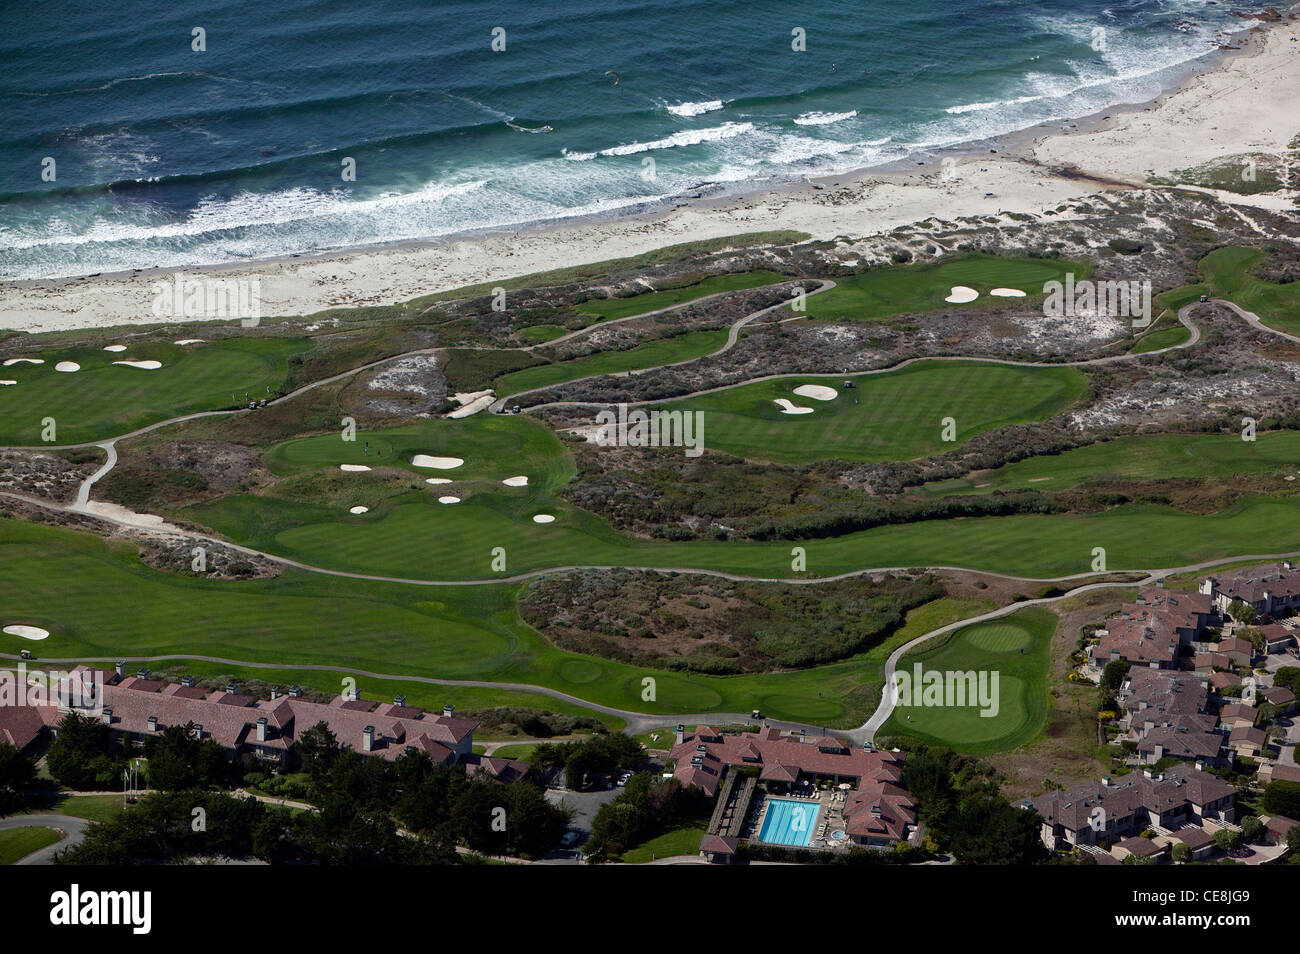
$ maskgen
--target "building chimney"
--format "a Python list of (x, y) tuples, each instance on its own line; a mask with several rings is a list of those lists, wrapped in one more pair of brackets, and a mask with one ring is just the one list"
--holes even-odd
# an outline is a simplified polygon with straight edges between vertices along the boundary
[(190, 675), (183, 675), (181, 678), (181, 685), (188, 688), (193, 688), (196, 684), (196, 678)]
[(279, 698), (280, 688), (279, 686), (272, 686), (270, 690), (270, 698), (273, 702)]
[(362, 752), (369, 752), (373, 751), (374, 746), (375, 728), (372, 724), (363, 729)]
[(1101, 783), (1103, 787), (1109, 787), (1111, 782), (1110, 776), (1102, 776)]
[(115, 672), (119, 680), (125, 678), (125, 661), (119, 661), (115, 663)]
[(303, 691), (304, 691), (302, 686), (293, 686), (290, 691), (291, 695), (296, 698), (301, 698), (303, 695)]
[(257, 720), (257, 742), (265, 742), (267, 739), (267, 725), (268, 723), (266, 717), (262, 717)]
[(406, 708), (407, 697), (404, 695), (397, 695), (394, 699), (394, 705), (399, 707)]
[(227, 693), (232, 694), (237, 694), (239, 687), (237, 682), (231, 681), (226, 688)]
[(156, 716), (150, 716), (148, 719), (148, 727), (150, 732), (158, 732), (158, 720)]
[(192, 734), (194, 739), (201, 740), (203, 736), (203, 724), (194, 724), (192, 728)]
[(110, 708), (104, 708), (102, 711), (102, 721), (104, 725), (111, 725), (113, 720), (112, 716), (113, 710)]
[(359, 701), (361, 697), (359, 686), (353, 686), (345, 697), (351, 701)]
[(443, 717), (454, 718), (455, 708), (454, 704), (449, 703), (444, 705), (442, 712)]
[(681, 745), (684, 741), (684, 733), (685, 729), (684, 724), (678, 724), (675, 731), (675, 745)]

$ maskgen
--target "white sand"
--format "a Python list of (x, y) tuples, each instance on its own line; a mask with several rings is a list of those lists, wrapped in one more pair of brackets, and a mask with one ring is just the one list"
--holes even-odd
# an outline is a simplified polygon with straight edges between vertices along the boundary
[(825, 386), (807, 384), (809, 385), (801, 385), (793, 389), (793, 393), (799, 396), (820, 401), (831, 401), (838, 397), (838, 392), (833, 388)]
[(340, 470), (348, 472), (358, 472), (369, 471), (372, 469), (366, 465), (344, 464), (340, 464)]
[(70, 361), (61, 361), (55, 365), (54, 370), (58, 372), (69, 373), (77, 372), (82, 368), (78, 363)]
[(3, 633), (35, 641), (46, 639), (50, 635), (49, 631), (36, 627), (24, 625), (11, 625), (3, 628)]
[(464, 460), (460, 458), (433, 456), (422, 454), (416, 454), (411, 461), (412, 465), (418, 467), (444, 470), (457, 468), (464, 464)]
[(944, 300), (949, 303), (968, 303), (976, 300), (979, 296), (978, 291), (967, 286), (952, 286), (949, 295)]
[(117, 344), (106, 346), (102, 349), (107, 352), (118, 353), (126, 351), (127, 347), (125, 345)]
[(112, 362), (114, 365), (118, 365), (147, 370), (155, 370), (162, 367), (162, 363), (155, 360), (121, 360)]
[(501, 481), (503, 485), (511, 487), (522, 487), (528, 485), (528, 477), (521, 475), (519, 476), (510, 477)]
[(178, 534), (183, 532), (177, 527), (167, 523), (162, 516), (139, 513), (119, 505), (102, 501), (90, 501), (82, 508), (83, 512), (107, 518), (113, 521), (133, 527), (156, 530)]
[(461, 498), (451, 495), (438, 497), (439, 504), (455, 504), (460, 502)]
[(432, 485), (442, 485), (454, 483), (453, 479), (445, 478), (427, 478), (425, 483)]
[(16, 385), (17, 381), (15, 380), (0, 380), (0, 386), (9, 386)]
[(491, 405), (495, 399), (494, 390), (489, 390), (474, 392), (459, 392), (453, 395), (454, 399), (461, 403), (461, 407), (445, 415), (447, 418), (458, 419), (467, 417), (479, 412)]
[(774, 399), (774, 403), (778, 404), (782, 409), (782, 413), (800, 415), (813, 413), (813, 408), (795, 405), (784, 397), (778, 399)]
[(1021, 298), (1026, 297), (1026, 292), (1020, 289), (1004, 288), (995, 288), (990, 291), (990, 295), (998, 297), (1010, 297)]
[(369, 508), (365, 506), (355, 506), (349, 509), (350, 514), (358, 515), (363, 514), (369, 511)]
[(537, 514), (532, 517), (533, 523), (542, 524), (548, 524), (555, 521), (555, 516), (550, 514)]
[[(945, 219), (1013, 213), (1041, 214), (1067, 200), (1101, 191), (1099, 182), (1058, 174), (1055, 167), (1071, 166), (1088, 173), (1143, 185), (1149, 169), (1160, 175), (1220, 156), (1257, 151), (1280, 152), (1296, 132), (1294, 98), (1300, 83), (1300, 19), (1268, 27), (1261, 53), (1237, 56), (1143, 109), (1110, 109), (1108, 121), (1068, 132), (1057, 122), (983, 157), (958, 156), (953, 176), (940, 176), (934, 162), (911, 171), (832, 176), (814, 185), (689, 203), (659, 214), (601, 222), (575, 221), (549, 229), (456, 238), (420, 245), (349, 250), (211, 269), (227, 280), (259, 280), (266, 317), (304, 315), (335, 307), (389, 304), (441, 291), (553, 269), (557, 262), (575, 266), (652, 251), (673, 244), (772, 229), (799, 229), (820, 240), (875, 235), (942, 213)], [(0, 287), (0, 327), (36, 331), (131, 324), (150, 312), (159, 271), (146, 271)], [(1277, 196), (1219, 196), (1241, 206), (1291, 204)]]
[(38, 365), (45, 363), (44, 359), (22, 358), (12, 358), (4, 361), (2, 366), (7, 367), (22, 363)]
[(174, 344), (182, 346), (195, 344), (204, 343), (205, 339), (189, 338), (175, 341)]

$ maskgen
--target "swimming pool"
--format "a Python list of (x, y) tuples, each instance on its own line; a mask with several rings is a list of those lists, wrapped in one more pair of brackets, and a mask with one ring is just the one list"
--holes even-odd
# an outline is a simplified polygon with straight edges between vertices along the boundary
[(820, 812), (820, 805), (816, 802), (775, 798), (770, 798), (762, 826), (757, 839), (762, 843), (797, 846), (807, 846)]

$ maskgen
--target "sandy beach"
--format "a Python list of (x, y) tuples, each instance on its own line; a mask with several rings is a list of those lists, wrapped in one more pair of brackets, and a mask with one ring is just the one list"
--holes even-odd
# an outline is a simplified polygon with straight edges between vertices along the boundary
[[(332, 307), (386, 304), (471, 284), (501, 280), (557, 267), (632, 255), (677, 243), (766, 230), (794, 229), (821, 239), (868, 236), (936, 215), (945, 219), (1003, 213), (1040, 213), (1066, 200), (1113, 185), (1142, 187), (1149, 173), (1164, 174), (1222, 156), (1250, 152), (1280, 153), (1300, 131), (1300, 117), (1293, 100), (1300, 83), (1300, 17), (1256, 31), (1242, 52), (1225, 55), (1213, 68), (1190, 76), (1181, 87), (1147, 104), (1011, 135), (994, 145), (956, 151), (947, 170), (932, 160), (911, 170), (871, 171), (735, 198), (693, 201), (649, 215), (396, 247), (357, 249), (216, 268), (187, 270), (232, 279), (259, 279), (262, 314), (269, 317), (309, 314)], [(143, 270), (127, 274), (0, 285), (0, 328), (35, 332), (158, 322), (151, 309), (156, 284), (171, 272)], [(1275, 195), (1245, 197), (1222, 194), (1224, 201), (1275, 207), (1292, 201)]]

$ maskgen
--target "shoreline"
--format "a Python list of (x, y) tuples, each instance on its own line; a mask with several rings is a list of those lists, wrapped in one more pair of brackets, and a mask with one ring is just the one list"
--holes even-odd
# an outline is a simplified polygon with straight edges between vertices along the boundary
[[(1109, 188), (1145, 188), (1147, 173), (1163, 174), (1233, 153), (1279, 151), (1300, 129), (1300, 119), (1291, 119), (1288, 98), (1300, 84), (1300, 5), (1286, 10), (1281, 19), (1231, 35), (1238, 45), (1187, 62), (1176, 83), (1151, 100), (1107, 108), (1087, 116), (1052, 120), (989, 139), (959, 144), (890, 164), (781, 183), (759, 183), (698, 198), (678, 197), (630, 211), (544, 221), (445, 236), (188, 267), (143, 268), (84, 276), (0, 281), (0, 328), (34, 333), (135, 324), (170, 324), (218, 319), (154, 316), (152, 286), (179, 273), (260, 281), (264, 317), (306, 315), (332, 308), (390, 304), (469, 285), (504, 280), (554, 268), (557, 262), (583, 264), (634, 255), (675, 244), (760, 231), (797, 230), (819, 239), (862, 238), (928, 218), (1038, 213), (1068, 200)], [(1235, 203), (1267, 206), (1267, 196), (1231, 196)], [(951, 157), (955, 174), (945, 178), (938, 170)]]

